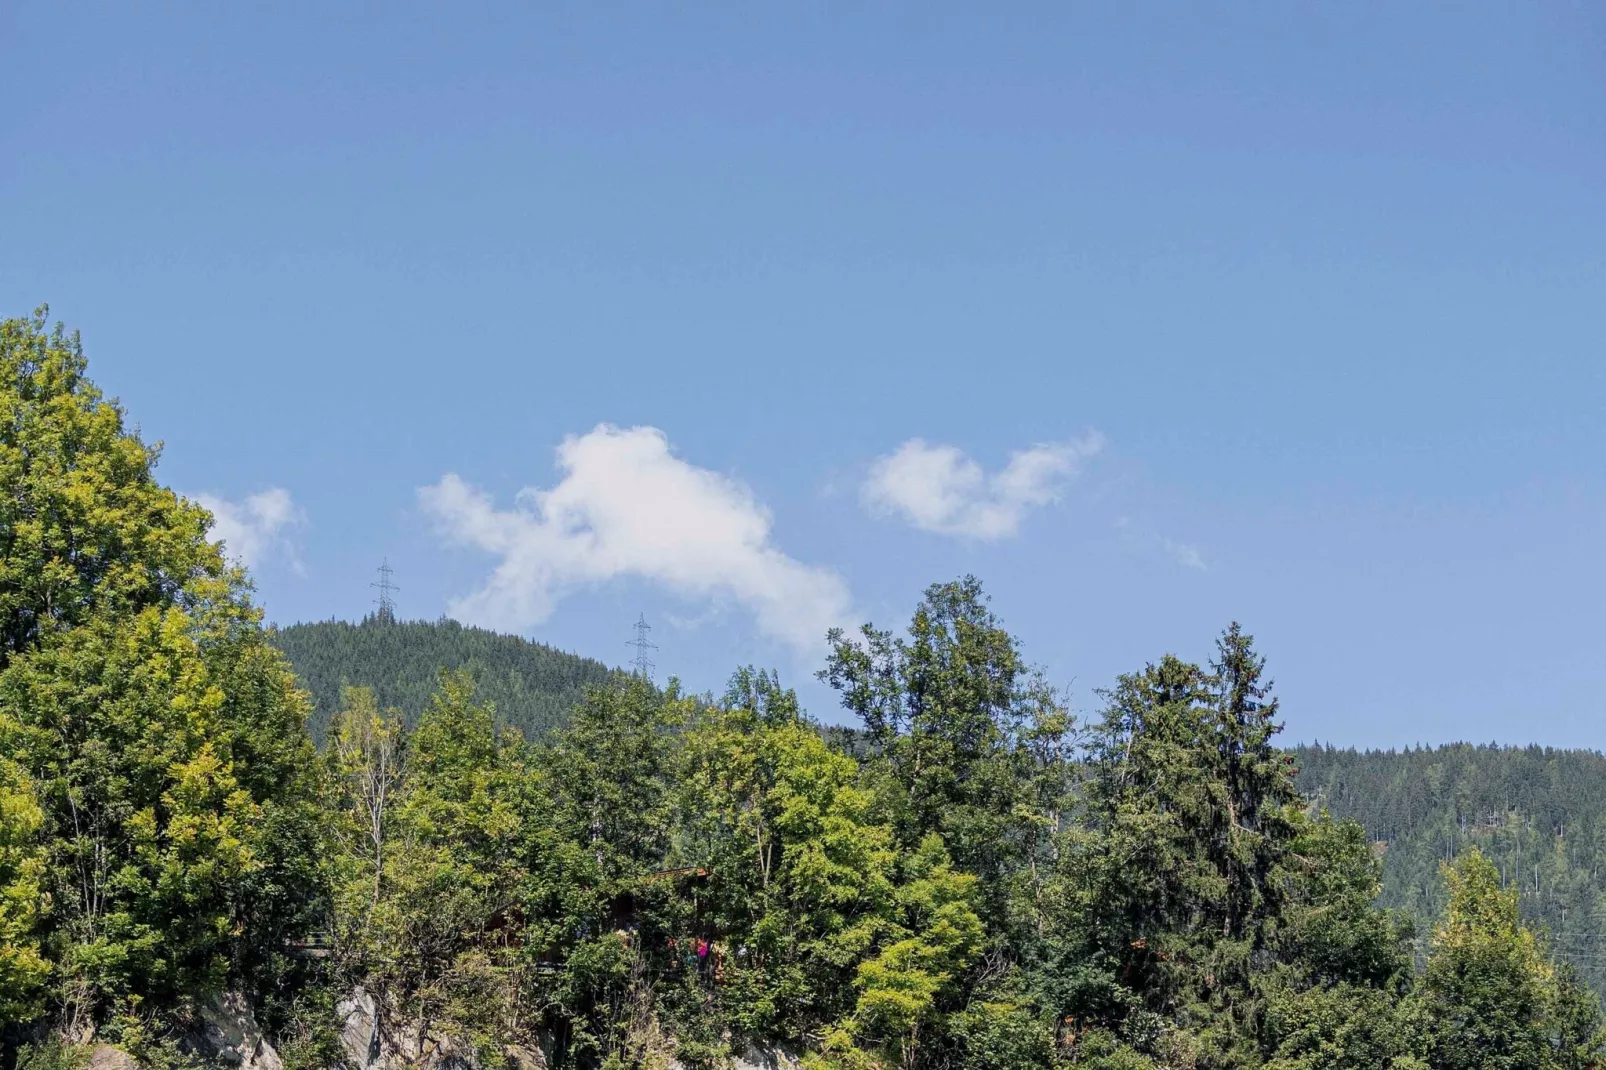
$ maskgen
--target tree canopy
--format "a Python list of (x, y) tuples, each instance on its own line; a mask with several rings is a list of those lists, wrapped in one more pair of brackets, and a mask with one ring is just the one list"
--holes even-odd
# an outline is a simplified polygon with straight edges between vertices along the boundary
[(0, 784), (0, 935), (0, 1006), (54, 1014), (73, 1032), (95, 1027), (114, 1036), (195, 991), (232, 984), (266, 993), (289, 971), (282, 954), (284, 938), (307, 927), (317, 894), (316, 846), (321, 835), (315, 756), (304, 728), (306, 706), (282, 657), (266, 643), (244, 577), (207, 538), (210, 516), (156, 481), (158, 450), (127, 429), (122, 409), (92, 386), (77, 335), (48, 329), (42, 312), (0, 324), (0, 751), (5, 758)]
[[(0, 331), (0, 887), (0, 1045), (31, 1067), (72, 1065), (86, 1042), (119, 1044), (153, 1067), (194, 1065), (203, 1010), (227, 993), (252, 1012), (289, 1068), (386, 1065), (716, 1068), (753, 1046), (793, 1053), (812, 1069), (1241, 1070), (1577, 1070), (1606, 1062), (1599, 1002), (1523, 912), (1531, 854), (1492, 856), (1447, 837), (1426, 926), (1378, 904), (1387, 879), (1374, 839), (1427, 797), (1411, 788), (1362, 823), (1331, 814), (1353, 791), (1333, 754), (1317, 750), (1304, 774), (1277, 744), (1279, 703), (1251, 635), (1229, 623), (1205, 664), (1168, 654), (1120, 678), (1080, 717), (1040, 678), (973, 577), (928, 587), (905, 626), (833, 633), (822, 673), (858, 730), (825, 731), (772, 672), (738, 668), (723, 696), (698, 696), (481, 633), (381, 621), (268, 635), (244, 577), (208, 538), (209, 516), (155, 480), (157, 453), (91, 385), (78, 340), (38, 313)], [(538, 686), (569, 704), (549, 717), (500, 709), (524, 700), (522, 665), (552, 668)], [(276, 641), (318, 682), (321, 748), (307, 729), (312, 708)], [(351, 651), (382, 651), (376, 676), (347, 675)], [(349, 1017), (371, 1006), (371, 1027), (353, 1042)], [(1429, 792), (1442, 790), (1447, 762), (1425, 768)], [(1556, 829), (1549, 849), (1568, 858), (1570, 832)]]

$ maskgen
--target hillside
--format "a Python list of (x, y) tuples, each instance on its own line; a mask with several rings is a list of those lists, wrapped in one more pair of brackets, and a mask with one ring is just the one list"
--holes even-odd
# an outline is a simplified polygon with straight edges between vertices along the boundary
[(1317, 746), (1293, 748), (1302, 791), (1323, 801), (1335, 817), (1356, 819), (1385, 854), (1383, 905), (1413, 912), (1424, 938), (1444, 907), (1444, 885), (1438, 874), (1439, 863), (1476, 845), (1497, 864), (1504, 881), (1520, 888), (1523, 915), (1548, 929), (1558, 950), (1574, 963), (1597, 992), (1606, 992), (1606, 771), (1606, 757), (1592, 751), (1459, 744), (1436, 748), (1362, 752)]
[(469, 668), (477, 681), (479, 698), (494, 704), (499, 720), (534, 738), (562, 723), (587, 686), (606, 682), (615, 671), (602, 663), (515, 636), (464, 626), (452, 620), (383, 622), (371, 616), (358, 624), (338, 621), (296, 624), (271, 631), (268, 638), (289, 657), (300, 683), (310, 692), (316, 705), (311, 726), (319, 739), (338, 706), (342, 684), (373, 687), (380, 707), (399, 707), (413, 723), (426, 707), (440, 669)]

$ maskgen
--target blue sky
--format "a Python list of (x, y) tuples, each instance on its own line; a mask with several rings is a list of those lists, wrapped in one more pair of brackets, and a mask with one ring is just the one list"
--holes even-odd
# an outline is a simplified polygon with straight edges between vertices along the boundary
[(707, 689), (745, 661), (777, 666), (819, 716), (835, 716), (818, 684), (815, 625), (841, 616), (898, 624), (927, 583), (975, 572), (1033, 659), (1087, 711), (1097, 688), (1167, 651), (1202, 659), (1220, 627), (1239, 618), (1270, 656), (1292, 737), (1384, 746), (1465, 738), (1600, 747), (1606, 728), (1606, 294), (1606, 17), (1589, 5), (973, 5), (709, 5), (673, 12), (634, 5), (132, 5), (11, 2), (0, 16), (0, 311), (15, 316), (42, 302), (83, 333), (94, 375), (165, 448), (163, 478), (222, 505), (274, 621), (361, 615), (380, 558), (394, 565), (406, 616), (470, 615), (615, 662), (640, 611), (655, 625), (659, 667)]

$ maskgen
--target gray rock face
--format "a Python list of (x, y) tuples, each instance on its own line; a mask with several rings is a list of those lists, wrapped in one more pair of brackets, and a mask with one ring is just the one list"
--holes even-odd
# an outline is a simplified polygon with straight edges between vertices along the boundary
[[(801, 1070), (802, 1064), (799, 1058), (783, 1049), (749, 1045), (743, 1052), (733, 1055), (728, 1065), (729, 1070)], [(679, 1060), (671, 1059), (668, 1064), (669, 1070), (685, 1070)]]
[(337, 1003), (336, 1012), (340, 1028), (340, 1042), (349, 1067), (360, 1070), (377, 1065), (385, 1049), (380, 1034), (377, 1006), (372, 996), (361, 988), (357, 988), (348, 996)]
[(194, 1047), (216, 1064), (241, 1070), (282, 1070), (282, 1062), (277, 1052), (262, 1034), (249, 1004), (239, 992), (225, 992), (200, 1008), (200, 1024)]
[(88, 1070), (140, 1070), (138, 1064), (131, 1055), (124, 1051), (107, 1044), (96, 1044), (91, 1051), (87, 1065)]
[(790, 1053), (778, 1048), (762, 1048), (750, 1045), (745, 1052), (735, 1057), (732, 1064), (733, 1070), (801, 1070), (801, 1061)]
[(504, 1053), (507, 1058), (512, 1070), (547, 1070), (548, 1063), (545, 1055), (541, 1049), (518, 1046), (509, 1046)]
[[(431, 1032), (421, 1037), (415, 1023), (389, 1022), (375, 996), (358, 987), (337, 1003), (336, 1008), (342, 1050), (345, 1056), (347, 1070), (480, 1070), (479, 1060), (472, 1046), (460, 1039)], [(505, 1049), (504, 1055), (515, 1070), (547, 1070), (545, 1055), (537, 1048), (513, 1046)]]

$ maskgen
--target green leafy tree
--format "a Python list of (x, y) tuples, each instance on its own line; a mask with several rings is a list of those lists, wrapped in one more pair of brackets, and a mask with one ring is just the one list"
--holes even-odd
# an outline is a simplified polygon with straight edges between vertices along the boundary
[(1421, 993), (1421, 1013), (1427, 1035), (1427, 1059), (1434, 1070), (1505, 1070), (1594, 1066), (1605, 1056), (1598, 1006), (1565, 971), (1558, 971), (1534, 932), (1520, 921), (1515, 890), (1503, 887), (1496, 867), (1476, 849), (1443, 868), (1450, 895), (1446, 915), (1436, 930)]
[(104, 398), (86, 376), (87, 365), (77, 333), (47, 329), (45, 308), (30, 318), (0, 321), (0, 482), (7, 492), (0, 504), (0, 667), (39, 648), (49, 638), (89, 622), (133, 616), (148, 608), (201, 605), (233, 599), (239, 580), (224, 567), (218, 549), (204, 538), (210, 519), (204, 509), (182, 501), (155, 480), (153, 470), (159, 452), (125, 429), (122, 408)]
[(816, 726), (801, 718), (794, 695), (769, 675), (744, 669), (735, 675), (723, 704), (705, 711), (687, 734), (680, 758), (677, 842), (684, 861), (710, 870), (715, 927), (722, 938), (726, 1002), (732, 1022), (743, 1034), (801, 1044), (811, 1031), (851, 1010), (854, 969), (895, 919), (891, 830), (872, 821), (873, 795), (858, 784), (858, 764), (829, 749)]
[(161, 1008), (229, 981), (259, 990), (273, 987), (290, 967), (282, 955), (285, 936), (307, 922), (318, 884), (315, 764), (304, 726), (306, 707), (280, 655), (265, 644), (244, 580), (206, 537), (211, 517), (155, 481), (156, 451), (125, 428), (123, 412), (90, 384), (78, 337), (46, 329), (43, 310), (33, 318), (0, 322), (0, 710), (0, 738), (35, 786), (47, 849), (45, 885), (53, 906), (42, 937), (57, 976), (53, 1002), (78, 1023), (98, 1021), (114, 1008)]
[(694, 905), (673, 879), (657, 879), (669, 860), (675, 825), (671, 781), (681, 729), (693, 715), (696, 703), (682, 696), (674, 682), (662, 693), (640, 677), (593, 690), (535, 761), (552, 808), (549, 829), (530, 846), (525, 901), (527, 955), (541, 965), (540, 1015), (553, 1029), (561, 1056), (585, 1064), (640, 1058), (655, 1024), (651, 973), (667, 964), (669, 939), (685, 935), (685, 920)]
[(844, 706), (864, 724), (873, 770), (892, 790), (888, 805), (902, 846), (911, 850), (933, 831), (941, 836), (957, 867), (978, 877), (982, 914), (997, 935), (1030, 920), (1037, 861), (1053, 836), (1064, 789), (1064, 766), (1057, 758), (1071, 724), (1053, 692), (1023, 661), (1016, 641), (989, 609), (978, 580), (970, 578), (929, 587), (913, 615), (906, 638), (865, 625), (855, 640), (838, 630), (831, 632), (831, 653), (822, 676), (840, 695)]
[(1332, 820), (1328, 814), (1296, 812), (1292, 823), (1295, 833), (1285, 857), (1279, 861), (1282, 910), (1276, 942), (1279, 959), (1295, 971), (1300, 987), (1354, 984), (1399, 997), (1412, 982), (1411, 942), (1416, 931), (1410, 918), (1375, 907), (1381, 887), (1382, 865), (1357, 822)]
[(679, 738), (675, 730), (685, 724), (696, 704), (680, 695), (676, 685), (663, 694), (638, 677), (619, 686), (593, 689), (573, 714), (570, 725), (558, 735), (545, 763), (562, 824), (589, 845), (605, 878), (630, 879), (658, 870), (666, 857), (671, 829), (669, 773)]
[(331, 790), (330, 815), (339, 852), (331, 861), (333, 921), (331, 926), (342, 971), (352, 980), (362, 980), (371, 965), (363, 958), (370, 944), (365, 938), (373, 915), (383, 899), (386, 865), (392, 842), (407, 739), (399, 714), (393, 710), (380, 711), (369, 688), (346, 688), (341, 710), (335, 715), (325, 753)]
[(1415, 984), (1411, 955), (1412, 922), (1375, 906), (1381, 879), (1381, 864), (1357, 822), (1335, 822), (1324, 812), (1296, 812), (1293, 816), (1295, 836), (1279, 866), (1282, 912), (1274, 943), (1277, 961), (1264, 967), (1254, 981), (1266, 998), (1260, 1029), (1269, 1070), (1364, 1070), (1383, 1067), (1416, 1070), (1421, 1047), (1417, 1017), (1409, 1011), (1407, 998)]
[(945, 1016), (953, 1011), (965, 972), (982, 950), (986, 930), (976, 911), (976, 877), (955, 871), (939, 835), (931, 832), (903, 862), (905, 877), (896, 894), (904, 915), (901, 931), (873, 958), (859, 965), (857, 983), (860, 990), (850, 1032), (907, 1070), (919, 1064), (927, 1036), (941, 1031)]
[(1388, 990), (1346, 983), (1329, 986), (1279, 989), (1271, 998), (1266, 1014), (1266, 1032), (1272, 1039), (1272, 1050), (1265, 1064), (1266, 1070), (1427, 1070), (1419, 1058), (1416, 1023), (1410, 1014), (1402, 1014), (1399, 994)]
[[(442, 675), (440, 688), (410, 738), (396, 796), (378, 896), (367, 925), (367, 960), (388, 1006), (412, 1020), (421, 1043), (433, 1033), (467, 1034), (488, 1051), (498, 1051), (517, 1018), (523, 977), (509, 922), (523, 875), (520, 856), (522, 742), (514, 733), (498, 733), (492, 710), (474, 701), (472, 680), (460, 673)], [(376, 738), (369, 746), (382, 751), (388, 744)], [(358, 701), (357, 716), (374, 716)]]
[(1054, 1028), (1025, 992), (995, 989), (982, 998), (973, 999), (949, 1018), (947, 1029), (960, 1055), (955, 1061), (980, 1070), (1040, 1070), (1054, 1063)]

